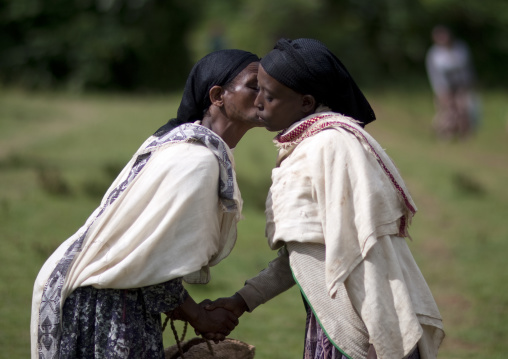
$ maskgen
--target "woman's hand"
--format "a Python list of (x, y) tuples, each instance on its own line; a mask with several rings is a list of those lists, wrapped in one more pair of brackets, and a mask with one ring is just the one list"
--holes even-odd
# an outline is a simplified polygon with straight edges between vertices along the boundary
[(207, 339), (217, 342), (223, 339), (239, 324), (238, 317), (228, 310), (222, 308), (218, 308), (215, 310), (206, 310), (195, 302), (189, 295), (182, 305), (178, 309), (178, 311), (182, 320), (186, 320), (195, 330), (197, 335), (202, 335)]
[(179, 307), (171, 311), (165, 313), (170, 319), (174, 320), (178, 320), (185, 321), (184, 315), (180, 308)]
[(205, 310), (203, 308), (199, 308), (199, 312), (198, 316), (189, 322), (199, 333), (208, 333), (221, 334), (225, 336), (229, 335), (232, 330), (237, 326), (239, 322), (237, 317), (231, 312), (225, 309), (219, 308), (215, 310), (211, 311)]
[(214, 301), (205, 300), (199, 305), (204, 306), (205, 310), (211, 311), (216, 309), (221, 308), (225, 309), (231, 312), (238, 318), (242, 315), (248, 310), (247, 304), (241, 296), (237, 292), (233, 296), (229, 297), (220, 298)]

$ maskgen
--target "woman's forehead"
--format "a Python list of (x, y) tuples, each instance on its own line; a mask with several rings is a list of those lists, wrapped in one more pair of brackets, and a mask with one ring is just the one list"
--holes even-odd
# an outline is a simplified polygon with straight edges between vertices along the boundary
[(236, 81), (241, 79), (245, 79), (249, 80), (252, 78), (257, 79), (258, 70), (259, 64), (259, 62), (253, 62), (248, 65), (235, 77), (234, 81)]
[(274, 90), (278, 88), (280, 86), (285, 86), (268, 74), (260, 64), (258, 72), (258, 82), (263, 83), (263, 84), (266, 88)]
[(298, 95), (298, 93), (289, 87), (283, 84), (274, 78), (270, 75), (263, 69), (262, 65), (260, 64), (258, 74), (258, 85), (271, 94), (274, 95), (274, 94), (286, 96), (291, 96)]

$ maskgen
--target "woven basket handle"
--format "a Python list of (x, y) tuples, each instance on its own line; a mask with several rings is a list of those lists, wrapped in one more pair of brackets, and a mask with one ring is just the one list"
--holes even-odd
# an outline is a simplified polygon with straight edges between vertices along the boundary
[(186, 352), (193, 346), (206, 342), (209, 350), (212, 356), (215, 357), (213, 349), (209, 340), (202, 338), (197, 337), (190, 340), (182, 346), (181, 343), (184, 339), (187, 331), (188, 323), (186, 320), (184, 323), (184, 329), (181, 337), (179, 340), (177, 331), (174, 325), (174, 320), (168, 316), (166, 316), (165, 320), (162, 327), (162, 333), (166, 327), (169, 320), (170, 320), (170, 325), (178, 348), (178, 352), (173, 355), (170, 359), (177, 359), (179, 356), (181, 359), (185, 359), (184, 353)]

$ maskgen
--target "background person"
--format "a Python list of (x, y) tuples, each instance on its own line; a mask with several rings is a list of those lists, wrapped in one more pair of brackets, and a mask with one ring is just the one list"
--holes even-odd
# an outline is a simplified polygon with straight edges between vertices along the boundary
[(31, 329), (32, 358), (164, 358), (161, 325), (161, 312), (168, 312), (186, 320), (197, 330), (212, 339), (223, 339), (238, 322), (237, 318), (227, 311), (207, 312), (194, 302), (182, 285), (182, 279), (189, 283), (207, 283), (210, 278), (209, 267), (215, 265), (229, 254), (236, 241), (236, 224), (240, 217), (242, 203), (235, 176), (233, 156), (231, 150), (248, 130), (260, 124), (253, 104), (257, 93), (257, 73), (259, 57), (251, 53), (238, 50), (224, 50), (208, 54), (194, 66), (188, 78), (176, 119), (171, 120), (146, 140), (110, 187), (99, 206), (80, 229), (57, 249), (42, 267), (34, 286)]
[(368, 102), (343, 65), (322, 43), (312, 39), (282, 40), (261, 61), (258, 75), (259, 93), (256, 99), (259, 116), (269, 131), (281, 131), (274, 139), (279, 151), (266, 204), (266, 232), (270, 248), (279, 249), (278, 256), (259, 275), (246, 281), (246, 285), (231, 297), (219, 299), (208, 305), (208, 309), (223, 307), (232, 311), (238, 316), (257, 307), (296, 284), (300, 287), (307, 312), (304, 358), (336, 359), (355, 358), (435, 358), (444, 335), (440, 313), (429, 289), (407, 245), (408, 226), (417, 209), (396, 167), (381, 146), (362, 128), (376, 118)]
[(434, 93), (437, 110), (433, 123), (433, 127), (438, 137), (445, 139), (456, 138), (463, 138), (474, 131), (478, 124), (478, 104), (474, 90), (475, 76), (470, 52), (468, 47), (463, 41), (456, 39), (447, 27), (440, 25), (432, 29), (432, 38), (434, 43), (427, 53), (426, 58), (426, 69)]

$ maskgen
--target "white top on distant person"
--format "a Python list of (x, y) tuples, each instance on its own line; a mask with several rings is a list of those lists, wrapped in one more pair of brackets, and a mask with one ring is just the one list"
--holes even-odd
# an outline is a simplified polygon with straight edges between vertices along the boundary
[(428, 51), (426, 57), (426, 67), (429, 80), (435, 95), (437, 110), (433, 125), (437, 135), (442, 138), (448, 139), (456, 137), (461, 138), (473, 132), (478, 125), (479, 117), (478, 100), (474, 90), (475, 84), (475, 75), (470, 50), (465, 42), (455, 38), (450, 29), (442, 25), (437, 25), (432, 31), (433, 44)]

